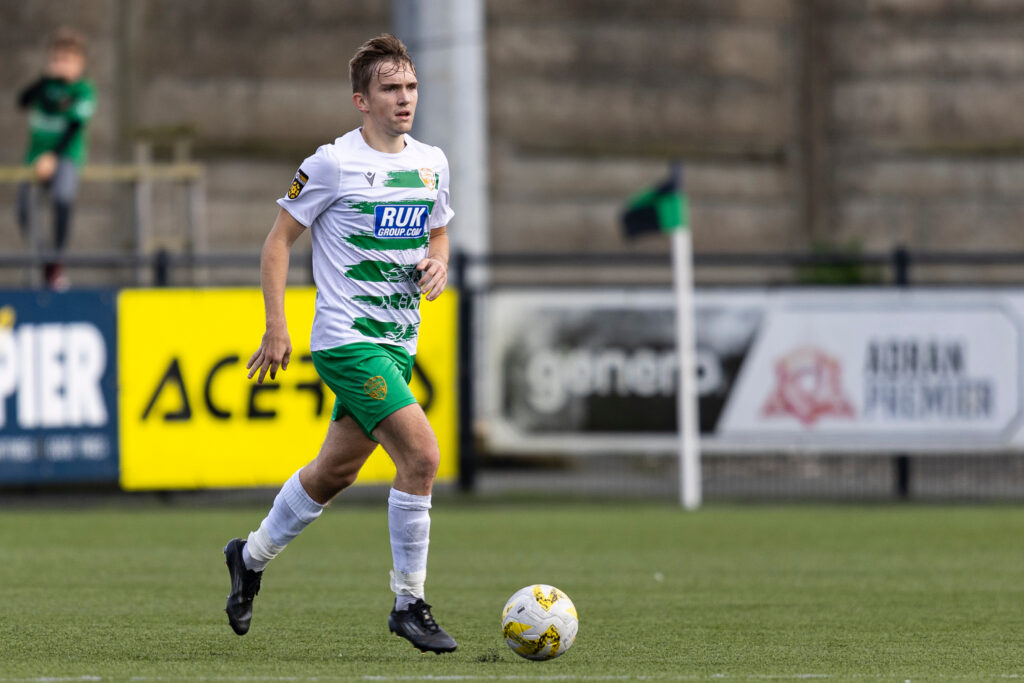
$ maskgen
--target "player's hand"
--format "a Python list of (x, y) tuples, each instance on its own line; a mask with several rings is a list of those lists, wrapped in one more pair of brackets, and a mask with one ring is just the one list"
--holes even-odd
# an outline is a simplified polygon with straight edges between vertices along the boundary
[(275, 379), (279, 366), (282, 371), (287, 369), (292, 351), (292, 345), (286, 328), (268, 328), (263, 336), (260, 346), (248, 361), (246, 368), (249, 369), (248, 378), (251, 379), (259, 371), (257, 380), (261, 385), (269, 370), (271, 380)]
[(417, 264), (416, 269), (422, 272), (422, 276), (417, 285), (428, 301), (434, 301), (444, 290), (447, 283), (447, 267), (441, 260), (434, 258), (427, 258), (422, 260)]
[(49, 181), (53, 176), (56, 170), (58, 162), (57, 156), (50, 151), (39, 156), (35, 161), (33, 165), (33, 170), (35, 178), (41, 182)]

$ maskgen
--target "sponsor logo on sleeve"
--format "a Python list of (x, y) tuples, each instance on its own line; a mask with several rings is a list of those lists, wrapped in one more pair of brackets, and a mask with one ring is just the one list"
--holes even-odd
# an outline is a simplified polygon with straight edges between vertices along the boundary
[(378, 238), (392, 239), (421, 237), (424, 233), (425, 228), (430, 212), (430, 206), (426, 204), (415, 204), (393, 205), (384, 204), (374, 207), (374, 236)]
[(293, 180), (287, 193), (288, 199), (296, 199), (303, 189), (308, 179), (308, 175), (300, 168), (297, 172), (295, 177)]

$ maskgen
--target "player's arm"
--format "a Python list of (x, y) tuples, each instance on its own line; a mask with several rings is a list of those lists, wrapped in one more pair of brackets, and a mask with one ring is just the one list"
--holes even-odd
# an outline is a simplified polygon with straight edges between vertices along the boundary
[(48, 76), (44, 75), (39, 78), (20, 92), (18, 96), (18, 106), (23, 109), (27, 108), (33, 104), (34, 102), (42, 97), (44, 90), (50, 79)]
[(428, 255), (416, 265), (416, 269), (422, 272), (422, 276), (417, 285), (428, 301), (434, 301), (444, 290), (447, 283), (449, 256), (449, 240), (446, 233), (446, 225), (430, 230)]
[(247, 364), (250, 379), (259, 371), (257, 382), (262, 383), (269, 370), (271, 379), (275, 379), (278, 368), (287, 369), (292, 349), (285, 316), (284, 304), (290, 252), (291, 247), (306, 228), (284, 209), (280, 209), (276, 220), (264, 243), (261, 253), (261, 279), (266, 315), (266, 329), (259, 347)]
[(67, 126), (61, 137), (53, 148), (52, 153), (58, 157), (62, 156), (78, 133), (91, 119), (95, 110), (95, 95), (90, 85), (76, 91), (67, 116)]

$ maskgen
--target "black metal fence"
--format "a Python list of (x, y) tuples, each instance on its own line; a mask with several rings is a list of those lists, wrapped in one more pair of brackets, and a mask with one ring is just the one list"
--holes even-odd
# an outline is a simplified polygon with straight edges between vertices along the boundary
[[(548, 268), (571, 271), (573, 286), (594, 284), (600, 271), (602, 285), (616, 284), (607, 277), (609, 270), (635, 267), (664, 269), (667, 274), (671, 266), (668, 253), (598, 253), (562, 254), (522, 252), (475, 256), (457, 252), (452, 262), (452, 282), (460, 286), (459, 313), (459, 488), (465, 491), (481, 491), (481, 475), (486, 479), (485, 489), (501, 488), (501, 482), (539, 492), (542, 488), (530, 483), (529, 474), (536, 471), (544, 481), (557, 481), (559, 474), (580, 480), (578, 461), (537, 463), (502, 459), (500, 454), (486, 453), (474, 431), (476, 398), (472, 372), (478, 343), (473, 337), (481, 297), (501, 287), (515, 286), (514, 278), (479, 278), (473, 272), (484, 267), (492, 275), (509, 268), (532, 270)], [(913, 284), (937, 284), (916, 279), (918, 267), (947, 266), (986, 268), (994, 266), (1024, 266), (1024, 252), (978, 252), (917, 251), (900, 247), (883, 253), (750, 252), (696, 253), (695, 270), (713, 269), (720, 273), (748, 269), (790, 269), (788, 284), (822, 284), (812, 277), (824, 272), (863, 268), (874, 269), (866, 284), (904, 287)], [(153, 286), (194, 286), (196, 269), (214, 269), (211, 277), (203, 278), (203, 285), (217, 285), (216, 267), (259, 267), (259, 252), (177, 253), (163, 250), (148, 254), (115, 252), (82, 254), (70, 253), (0, 254), (0, 269), (38, 268), (57, 259), (70, 268), (126, 269), (133, 275), (125, 280), (134, 284), (139, 269), (148, 269)], [(841, 497), (829, 476), (810, 476), (807, 456), (714, 456), (705, 459), (705, 490), (710, 497), (735, 498), (757, 497), (758, 491), (769, 497)], [(846, 489), (854, 498), (906, 499), (943, 496), (939, 483), (945, 475), (971, 479), (965, 462), (895, 453), (888, 456), (852, 456), (848, 465), (824, 455), (815, 472), (845, 472), (849, 482), (861, 482)], [(606, 482), (620, 480), (624, 470), (632, 472), (638, 482), (649, 479), (640, 495), (653, 494), (676, 479), (672, 460), (660, 462), (647, 458), (639, 462), (613, 464), (593, 459), (597, 474), (590, 478), (595, 492)], [(1019, 473), (1024, 483), (1024, 458), (1003, 455), (991, 458), (994, 465), (981, 474), (1004, 482), (997, 497), (1024, 499), (1024, 485), (1008, 485), (1007, 473)], [(301, 269), (312, 283), (311, 257), (308, 253), (292, 254), (292, 269)], [(775, 476), (790, 482), (772, 489), (763, 483)], [(969, 487), (946, 497), (972, 497)], [(1024, 284), (1024, 267), (1020, 268), (1021, 279), (999, 285)], [(976, 283), (948, 282), (942, 284), (962, 286)], [(534, 285), (544, 278), (530, 277), (529, 284)]]
[[(917, 284), (969, 285), (974, 283), (915, 279), (915, 270), (920, 267), (951, 266), (982, 268), (997, 266), (1022, 266), (1019, 278), (1000, 284), (1024, 284), (1024, 251), (979, 251), (973, 252), (912, 250), (898, 246), (889, 252), (849, 253), (790, 251), (766, 252), (699, 252), (694, 255), (694, 266), (698, 274), (705, 270), (736, 271), (755, 269), (791, 269), (793, 284), (827, 284), (831, 281), (814, 281), (815, 276), (831, 269), (870, 268), (889, 277), (870, 278), (862, 284), (903, 286)], [(0, 269), (38, 269), (47, 263), (59, 261), (70, 268), (149, 269), (153, 286), (191, 285), (190, 278), (175, 277), (179, 271), (191, 271), (197, 268), (235, 267), (259, 267), (259, 251), (231, 251), (194, 253), (162, 250), (142, 254), (115, 252), (70, 253), (40, 252), (33, 254), (8, 252), (0, 254)], [(509, 252), (482, 256), (456, 253), (452, 262), (452, 280), (457, 283), (465, 282), (470, 269), (478, 267), (497, 269), (512, 267), (538, 269), (555, 267), (572, 270), (574, 284), (593, 284), (586, 271), (594, 268), (611, 269), (635, 267), (671, 268), (669, 253), (605, 252), (569, 253)], [(311, 254), (298, 252), (292, 254), (292, 266), (304, 269), (312, 283)], [(215, 277), (207, 284), (218, 285)]]

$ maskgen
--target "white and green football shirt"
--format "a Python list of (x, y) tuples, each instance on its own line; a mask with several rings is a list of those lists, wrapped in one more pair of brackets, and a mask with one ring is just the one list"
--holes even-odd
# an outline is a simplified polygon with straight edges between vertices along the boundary
[(304, 226), (311, 229), (314, 277), (317, 288), (316, 306), (311, 338), (311, 352), (361, 341), (396, 345), (415, 355), (420, 315), (417, 263), (428, 255), (429, 230), (446, 226), (454, 213), (450, 207), (448, 160), (439, 148), (423, 144), (406, 134), (406, 148), (394, 155), (372, 150), (358, 128), (322, 147), (302, 162), (288, 193), (276, 202)]

